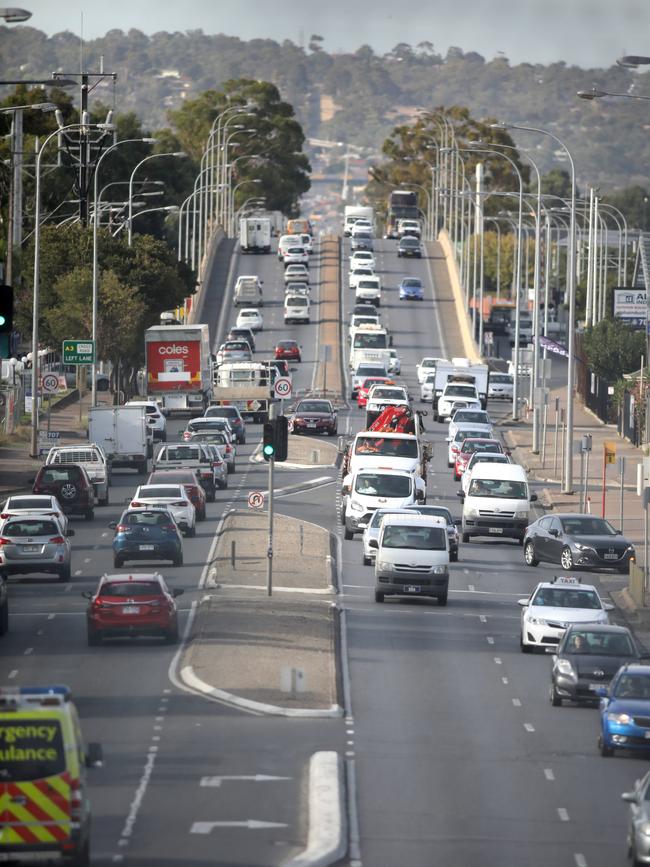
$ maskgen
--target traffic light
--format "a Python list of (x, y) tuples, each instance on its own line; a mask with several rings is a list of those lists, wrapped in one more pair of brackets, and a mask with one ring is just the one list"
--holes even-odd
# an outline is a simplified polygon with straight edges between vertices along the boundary
[(288, 422), (286, 416), (280, 416), (264, 423), (263, 432), (263, 444), (262, 451), (264, 459), (268, 461), (273, 457), (275, 461), (286, 461), (288, 450)]
[(14, 304), (13, 291), (13, 287), (5, 285), (0, 285), (0, 358), (10, 356), (10, 340), (13, 329), (13, 310)]

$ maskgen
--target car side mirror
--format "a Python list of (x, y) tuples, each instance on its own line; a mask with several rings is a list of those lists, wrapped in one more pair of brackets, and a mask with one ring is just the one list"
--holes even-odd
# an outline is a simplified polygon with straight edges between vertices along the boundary
[(557, 537), (559, 536), (559, 531), (556, 529), (554, 528), (549, 530), (549, 534), (552, 536)]
[(445, 441), (449, 443), (450, 441), (451, 443), (452, 439), (451, 437), (447, 437), (446, 436)]
[(631, 803), (637, 803), (637, 796), (635, 792), (625, 792), (621, 794), (621, 800)]
[(533, 494), (530, 495), (530, 501), (533, 502), (537, 501), (538, 499), (538, 495), (533, 493)]
[(93, 595), (94, 594), (90, 591), (83, 591), (81, 594), (82, 597), (88, 599), (88, 600), (92, 599)]
[(101, 766), (103, 762), (103, 750), (100, 743), (93, 742), (88, 744), (85, 756), (85, 765), (89, 768), (99, 766)]
[(75, 535), (75, 530), (73, 529), (68, 529), (68, 530), (66, 533), (66, 537), (74, 537)]
[(518, 600), (518, 604), (522, 607), (528, 607), (529, 602), (528, 598), (523, 598)]
[(111, 529), (116, 529), (117, 525), (117, 522), (115, 521), (111, 521), (107, 526)]
[(392, 349), (393, 345), (393, 337), (391, 336), (389, 336), (388, 344)]
[(456, 494), (459, 498), (464, 499), (464, 493), (462, 490), (458, 490)]
[(175, 598), (180, 596), (184, 594), (184, 589), (179, 588), (175, 588), (172, 592), (172, 596)]
[(370, 539), (368, 543), (369, 547), (374, 549), (378, 549), (379, 545), (378, 540), (374, 539)]

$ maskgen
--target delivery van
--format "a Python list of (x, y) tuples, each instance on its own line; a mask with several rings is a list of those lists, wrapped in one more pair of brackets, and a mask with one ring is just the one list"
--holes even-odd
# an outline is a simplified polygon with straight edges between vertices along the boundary
[(90, 744), (85, 748), (82, 740), (80, 722), (68, 688), (64, 686), (26, 687), (0, 687), (0, 861), (25, 863), (51, 861), (77, 867), (90, 867), (90, 833), (91, 815), (85, 768), (102, 763), (100, 744)]
[(530, 503), (537, 500), (537, 495), (530, 492), (527, 476), (523, 466), (516, 464), (480, 463), (472, 470), (472, 478), (463, 502), (462, 525), (462, 542), (468, 542), (472, 536), (488, 536), (500, 538), (514, 538), (522, 545), (527, 525), (530, 521)]
[(310, 320), (310, 302), (308, 297), (304, 295), (286, 294), (284, 301), (284, 323), (297, 322), (308, 323)]
[(411, 514), (387, 514), (382, 519), (378, 540), (371, 539), (369, 545), (377, 549), (375, 561), (375, 601), (381, 603), (387, 595), (436, 597), (439, 605), (447, 605), (449, 577), (449, 541), (446, 521), (442, 516)]

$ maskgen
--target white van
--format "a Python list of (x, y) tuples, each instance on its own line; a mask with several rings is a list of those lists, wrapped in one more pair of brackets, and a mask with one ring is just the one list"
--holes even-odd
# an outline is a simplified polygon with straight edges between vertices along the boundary
[(310, 322), (310, 305), (309, 298), (304, 295), (298, 295), (286, 294), (284, 302), (284, 323), (297, 322)]
[(375, 601), (382, 603), (386, 595), (429, 596), (437, 598), (439, 605), (446, 605), (447, 601), (449, 577), (449, 545), (446, 519), (431, 515), (414, 514), (386, 514), (382, 520), (378, 540), (370, 539), (369, 546), (377, 548), (375, 563)]
[(344, 538), (350, 541), (355, 533), (362, 533), (377, 508), (402, 508), (425, 501), (425, 496), (421, 488), (416, 482), (415, 474), (398, 470), (369, 468), (350, 473), (344, 478), (342, 488), (342, 502), (341, 520), (345, 527)]
[(493, 536), (517, 539), (522, 545), (527, 525), (530, 521), (530, 502), (538, 500), (536, 494), (531, 495), (526, 473), (522, 466), (517, 464), (480, 463), (472, 470), (472, 478), (464, 499), (462, 518), (462, 542), (468, 542), (472, 536)]

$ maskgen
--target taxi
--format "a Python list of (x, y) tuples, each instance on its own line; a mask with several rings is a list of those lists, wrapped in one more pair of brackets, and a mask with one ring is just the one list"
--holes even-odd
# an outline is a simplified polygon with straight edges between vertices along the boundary
[(556, 648), (567, 627), (576, 624), (609, 624), (608, 612), (615, 608), (612, 604), (603, 602), (594, 586), (582, 584), (579, 578), (571, 576), (556, 576), (552, 581), (539, 583), (529, 598), (518, 599), (518, 604), (522, 607), (521, 621), (520, 650), (525, 653), (530, 653), (537, 647), (545, 648), (549, 647)]
[(0, 688), (0, 849), (0, 861), (27, 863), (54, 860), (75, 867), (90, 867), (90, 835), (91, 813), (87, 790), (86, 769), (102, 762), (101, 746), (93, 743), (84, 748), (78, 715), (67, 687), (58, 686)]

